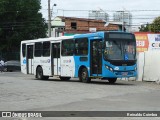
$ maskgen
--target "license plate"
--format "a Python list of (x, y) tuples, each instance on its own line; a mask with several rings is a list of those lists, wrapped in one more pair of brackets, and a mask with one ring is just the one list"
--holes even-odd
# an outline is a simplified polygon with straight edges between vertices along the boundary
[(128, 74), (128, 72), (122, 72), (122, 76), (127, 76)]

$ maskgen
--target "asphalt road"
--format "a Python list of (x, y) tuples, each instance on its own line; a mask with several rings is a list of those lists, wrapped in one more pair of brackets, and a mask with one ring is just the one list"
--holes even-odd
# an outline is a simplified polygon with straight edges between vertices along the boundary
[[(43, 80), (36, 80), (33, 75), (25, 75), (19, 72), (7, 72), (5, 73), (0, 73), (0, 111), (160, 111), (160, 86), (154, 82), (127, 81), (123, 80), (119, 80), (114, 84), (110, 84), (106, 81), (94, 80), (90, 83), (81, 83), (76, 79), (72, 79), (69, 81), (61, 81), (56, 78), (50, 78), (47, 81)], [(28, 118), (13, 118), (16, 120), (31, 120)], [(69, 118), (69, 120), (75, 119), (82, 120), (86, 118)], [(63, 118), (46, 118), (46, 120), (50, 119), (54, 119), (59, 120)], [(93, 120), (98, 118), (87, 118), (87, 120)], [(130, 118), (123, 118), (129, 120), (136, 119)], [(44, 118), (38, 119), (34, 118), (37, 120), (45, 119)], [(100, 118), (105, 120), (109, 118)], [(150, 120), (150, 118), (143, 118), (146, 119)], [(119, 119), (118, 117), (113, 119)], [(158, 117), (154, 119), (159, 119)]]

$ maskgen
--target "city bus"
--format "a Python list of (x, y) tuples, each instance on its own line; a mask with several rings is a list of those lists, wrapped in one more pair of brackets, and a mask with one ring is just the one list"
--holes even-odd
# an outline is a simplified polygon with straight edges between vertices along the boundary
[(62, 80), (70, 80), (70, 78), (79, 78), (80, 81), (87, 83), (91, 81), (91, 79), (97, 79), (107, 80), (111, 83), (115, 83), (118, 78), (123, 78), (136, 77), (137, 73), (136, 58), (136, 42), (134, 34), (125, 32), (102, 31), (102, 32), (89, 33), (85, 34), (79, 34), (71, 36), (53, 37), (47, 38), (43, 38), (32, 40), (26, 40), (21, 42), (21, 72), (25, 74), (33, 74), (38, 79), (47, 79), (50, 77), (58, 77)]

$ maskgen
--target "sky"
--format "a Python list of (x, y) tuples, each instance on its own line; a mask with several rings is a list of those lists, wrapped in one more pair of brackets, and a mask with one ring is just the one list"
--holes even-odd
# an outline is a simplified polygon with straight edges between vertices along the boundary
[[(62, 16), (62, 15), (66, 16), (79, 17), (87, 17), (88, 10), (102, 10), (109, 14), (110, 20), (112, 17), (114, 12), (117, 11), (121, 11), (123, 10), (128, 11), (132, 14), (133, 18), (133, 24), (137, 25), (140, 24), (151, 23), (153, 20), (155, 18), (159, 16), (160, 16), (160, 0), (50, 0), (51, 2), (51, 10), (53, 7), (53, 12), (52, 17), (58, 16)], [(42, 11), (41, 9), (41, 11), (43, 15), (43, 17), (47, 19), (48, 13), (47, 8), (48, 10), (48, 0), (41, 0)], [(57, 6), (52, 6), (55, 4), (57, 4)], [(70, 10), (72, 11), (69, 11)]]

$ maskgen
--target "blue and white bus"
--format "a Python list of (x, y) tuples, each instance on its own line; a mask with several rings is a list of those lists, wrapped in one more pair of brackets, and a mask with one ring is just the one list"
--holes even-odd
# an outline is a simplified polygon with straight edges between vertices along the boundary
[(37, 79), (48, 79), (49, 77), (56, 76), (63, 80), (68, 80), (73, 77), (74, 78), (79, 78), (80, 81), (85, 82), (90, 82), (92, 78), (97, 78), (107, 80), (111, 83), (115, 83), (118, 78), (123, 78), (136, 77), (137, 72), (136, 61), (136, 42), (134, 34), (130, 33), (122, 32), (114, 32), (109, 31), (105, 32), (98, 32), (94, 33), (82, 34), (70, 36), (64, 36), (55, 38), (51, 37), (52, 38), (46, 38), (31, 40), (21, 41), (21, 69), (22, 73), (27, 74), (34, 74)]

